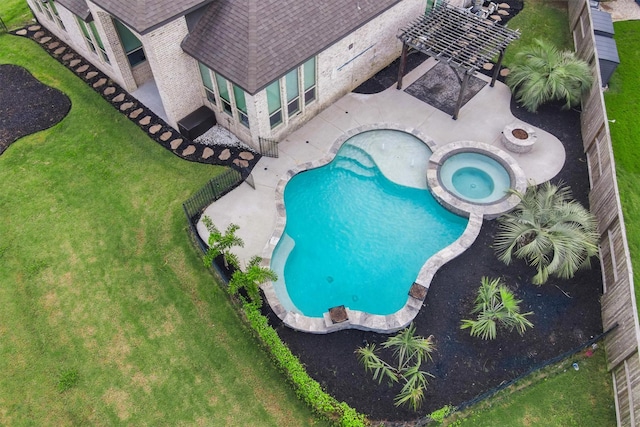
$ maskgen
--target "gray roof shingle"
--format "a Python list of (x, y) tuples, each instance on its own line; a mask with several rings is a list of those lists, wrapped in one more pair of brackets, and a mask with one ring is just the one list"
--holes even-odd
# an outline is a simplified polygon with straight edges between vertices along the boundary
[(85, 0), (57, 0), (56, 2), (82, 19), (86, 21), (90, 14), (89, 8)]
[[(177, 17), (185, 14), (215, 0), (92, 0), (92, 1), (123, 22), (141, 34), (148, 32)], [(65, 0), (68, 1), (80, 1), (78, 0)]]
[(183, 50), (198, 60), (252, 94), (257, 92), (276, 79), (403, 0), (216, 0), (210, 6), (191, 33), (182, 44)]

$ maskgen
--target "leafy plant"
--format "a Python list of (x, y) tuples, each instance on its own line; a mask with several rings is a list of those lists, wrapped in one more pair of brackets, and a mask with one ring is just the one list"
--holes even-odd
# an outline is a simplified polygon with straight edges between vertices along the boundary
[(429, 416), (430, 419), (438, 423), (442, 423), (444, 419), (448, 416), (454, 411), (455, 407), (454, 407), (450, 405), (445, 405), (445, 406), (437, 410), (432, 412)]
[(59, 392), (64, 392), (72, 388), (77, 384), (79, 380), (79, 376), (77, 370), (73, 369), (68, 369), (63, 371), (59, 374), (57, 387)]
[(259, 290), (259, 285), (269, 280), (273, 281), (277, 280), (277, 274), (268, 268), (259, 266), (262, 258), (258, 256), (254, 256), (247, 265), (246, 271), (238, 270), (234, 272), (230, 281), (228, 290), (233, 295), (238, 294), (241, 288), (245, 290), (251, 302), (257, 303), (261, 306), (262, 302)]
[(582, 96), (590, 89), (593, 83), (592, 71), (586, 62), (576, 57), (572, 51), (559, 51), (553, 44), (536, 38), (533, 45), (526, 47), (516, 54), (510, 69), (510, 73), (506, 79), (506, 83), (515, 94), (517, 102), (521, 103), (527, 110), (534, 112), (544, 103), (555, 100), (564, 101), (564, 108), (569, 108), (579, 104)]
[(462, 320), (461, 329), (470, 329), (471, 336), (479, 336), (483, 339), (495, 339), (497, 335), (497, 328), (502, 327), (511, 330), (516, 329), (522, 335), (525, 331), (527, 327), (533, 327), (533, 324), (525, 317), (534, 313), (530, 312), (522, 314), (518, 305), (523, 301), (515, 299), (514, 295), (499, 278), (490, 279), (486, 277), (482, 277), (480, 286), (475, 302), (475, 306), (471, 313), (478, 314), (476, 320), (472, 320), (466, 319)]
[(395, 399), (395, 405), (409, 404), (415, 411), (420, 407), (424, 399), (424, 392), (427, 386), (427, 377), (434, 377), (429, 373), (420, 369), (423, 362), (427, 359), (431, 359), (431, 354), (435, 349), (432, 336), (426, 338), (415, 335), (415, 327), (412, 323), (408, 328), (389, 338), (382, 345), (382, 349), (392, 349), (395, 360), (395, 365), (386, 362), (378, 355), (376, 346), (372, 343), (357, 349), (356, 354), (366, 370), (373, 372), (373, 379), (381, 382), (385, 377), (392, 383), (404, 383), (402, 389)]
[(212, 264), (213, 260), (222, 254), (226, 269), (230, 265), (239, 269), (239, 261), (237, 256), (229, 251), (234, 246), (244, 247), (244, 241), (234, 233), (239, 229), (238, 225), (231, 223), (223, 233), (214, 225), (210, 217), (204, 216), (202, 221), (210, 233), (208, 240), (209, 247), (203, 259), (204, 265), (208, 267)]
[(530, 186), (524, 195), (516, 191), (512, 191), (519, 196), (521, 201), (513, 211), (499, 218), (499, 223), (494, 244), (499, 259), (509, 265), (514, 258), (523, 259), (530, 265), (537, 269), (537, 273), (533, 278), (533, 284), (545, 284), (551, 274), (560, 278), (572, 278), (577, 270), (590, 267), (590, 258), (598, 254), (598, 237), (596, 221), (592, 214), (579, 203), (572, 199), (569, 187), (564, 186), (558, 187), (547, 182), (539, 187)]

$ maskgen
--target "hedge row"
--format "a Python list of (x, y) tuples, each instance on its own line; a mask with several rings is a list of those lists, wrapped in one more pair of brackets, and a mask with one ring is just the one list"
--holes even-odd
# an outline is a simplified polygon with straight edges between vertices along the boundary
[(268, 320), (260, 311), (259, 307), (255, 304), (244, 302), (243, 309), (248, 321), (261, 340), (268, 349), (278, 367), (287, 377), (294, 387), (297, 395), (304, 401), (319, 415), (331, 421), (337, 426), (346, 427), (358, 427), (370, 425), (365, 416), (359, 413), (344, 402), (339, 402), (323, 390), (319, 383), (310, 377), (302, 364), (298, 359), (282, 341), (276, 331), (268, 324)]

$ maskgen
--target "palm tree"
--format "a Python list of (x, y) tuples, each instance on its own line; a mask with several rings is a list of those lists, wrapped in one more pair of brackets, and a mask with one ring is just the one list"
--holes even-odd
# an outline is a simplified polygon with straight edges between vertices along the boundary
[(518, 305), (523, 301), (515, 299), (514, 295), (500, 279), (490, 279), (486, 277), (482, 277), (480, 286), (475, 302), (475, 306), (471, 313), (473, 314), (478, 313), (476, 320), (470, 320), (466, 319), (462, 320), (461, 329), (471, 329), (470, 336), (479, 336), (483, 339), (495, 339), (497, 335), (497, 329), (499, 326), (511, 330), (516, 329), (521, 336), (525, 331), (527, 327), (533, 327), (533, 324), (525, 317), (534, 313), (530, 312), (522, 314)]
[(268, 268), (259, 266), (262, 258), (258, 256), (254, 256), (249, 262), (244, 272), (239, 269), (234, 272), (230, 281), (228, 291), (233, 295), (237, 294), (241, 288), (245, 290), (250, 301), (254, 303), (259, 307), (262, 305), (262, 301), (259, 290), (259, 285), (267, 281), (273, 281), (277, 280), (277, 276), (275, 272)]
[(229, 268), (229, 265), (239, 269), (239, 261), (236, 255), (229, 251), (234, 246), (244, 247), (244, 241), (234, 233), (239, 229), (238, 225), (231, 223), (223, 233), (214, 225), (210, 217), (204, 216), (202, 220), (210, 234), (208, 240), (209, 247), (203, 259), (204, 265), (210, 267), (214, 259), (220, 255), (223, 255), (225, 268)]
[(593, 82), (593, 76), (589, 65), (584, 61), (576, 57), (574, 53), (569, 51), (560, 51), (554, 46), (547, 42), (536, 39), (533, 45), (525, 48), (516, 55), (510, 69), (510, 73), (506, 79), (506, 83), (515, 94), (517, 102), (521, 103), (528, 111), (535, 112), (541, 104), (555, 100), (565, 101), (564, 109), (579, 105), (582, 96), (590, 89)]
[(558, 187), (547, 182), (539, 187), (530, 186), (524, 195), (516, 191), (512, 191), (520, 197), (521, 201), (512, 212), (500, 217), (494, 245), (499, 259), (509, 265), (514, 258), (523, 259), (530, 265), (537, 269), (537, 273), (533, 278), (533, 283), (539, 285), (546, 283), (550, 275), (562, 278), (572, 278), (577, 270), (590, 267), (590, 259), (598, 254), (598, 237), (596, 221), (592, 214), (579, 203), (572, 199), (569, 187), (564, 186)]
[(426, 338), (415, 335), (415, 327), (412, 323), (408, 328), (389, 338), (382, 345), (382, 349), (393, 349), (393, 355), (397, 361), (393, 365), (384, 361), (377, 353), (376, 345), (372, 343), (357, 349), (356, 354), (367, 371), (373, 371), (373, 380), (378, 379), (380, 384), (386, 376), (391, 383), (403, 382), (404, 384), (400, 392), (395, 399), (395, 405), (409, 404), (415, 411), (420, 407), (424, 399), (424, 394), (427, 384), (427, 377), (434, 377), (430, 373), (421, 370), (422, 363), (427, 359), (431, 359), (431, 354), (435, 349), (432, 336)]

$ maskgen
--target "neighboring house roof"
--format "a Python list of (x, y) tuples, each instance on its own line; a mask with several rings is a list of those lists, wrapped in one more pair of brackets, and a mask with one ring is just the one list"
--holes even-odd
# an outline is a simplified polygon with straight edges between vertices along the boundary
[(88, 6), (85, 0), (57, 0), (57, 3), (64, 7), (82, 19), (86, 21), (90, 15), (90, 11)]
[(402, 0), (216, 0), (207, 10), (194, 29), (182, 44), (183, 50), (210, 68), (241, 87), (250, 94), (254, 94), (287, 72), (368, 22)]
[[(213, 1), (214, 0), (91, 0), (96, 4), (104, 9), (112, 15), (139, 33), (143, 34), (152, 30), (179, 16), (182, 16), (196, 9)], [(68, 1), (81, 1), (79, 0), (65, 0)]]

